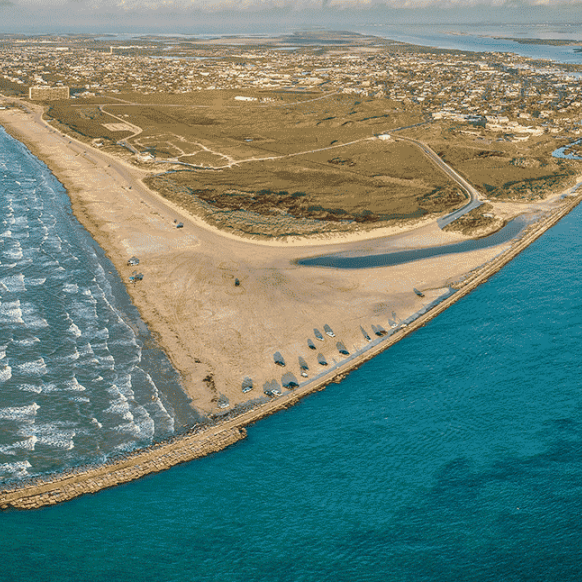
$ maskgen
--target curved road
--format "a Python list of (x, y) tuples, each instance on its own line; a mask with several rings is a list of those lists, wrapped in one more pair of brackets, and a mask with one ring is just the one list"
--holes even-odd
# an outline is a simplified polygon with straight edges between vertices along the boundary
[(446, 226), (460, 217), (483, 204), (481, 194), (466, 180), (447, 164), (428, 146), (422, 142), (411, 138), (401, 137), (397, 137), (395, 140), (405, 141), (413, 144), (420, 148), (433, 162), (453, 180), (462, 187), (469, 196), (470, 200), (466, 205), (437, 220), (438, 226), (442, 229)]

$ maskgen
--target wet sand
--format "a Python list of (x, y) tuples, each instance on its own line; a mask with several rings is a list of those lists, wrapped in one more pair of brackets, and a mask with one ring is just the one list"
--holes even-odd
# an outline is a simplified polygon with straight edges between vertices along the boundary
[[(467, 239), (462, 234), (444, 233), (432, 222), (404, 232), (401, 228), (393, 239), (362, 240), (362, 235), (324, 240), (267, 241), (267, 244), (226, 235), (201, 223), (149, 190), (140, 181), (148, 173), (64, 136), (40, 121), (40, 109), (34, 109), (32, 114), (13, 109), (0, 112), (0, 123), (44, 161), (68, 190), (75, 215), (104, 249), (125, 282), (135, 268), (127, 266), (127, 258), (137, 254), (144, 281), (127, 285), (130, 296), (160, 344), (184, 379), (184, 388), (194, 407), (211, 416), (263, 397), (264, 382), (277, 380), (280, 385), (283, 374), (292, 373), (301, 386), (227, 421), (209, 431), (186, 436), (198, 445), (178, 446), (175, 441), (131, 455), (130, 465), (139, 469), (118, 471), (114, 462), (73, 476), (53, 476), (41, 485), (26, 486), (20, 493), (0, 494), (0, 506), (25, 507), (17, 500), (37, 499), (30, 507), (64, 500), (95, 489), (95, 470), (113, 476), (101, 478), (98, 489), (127, 481), (231, 444), (244, 435), (239, 430), (261, 417), (291, 405), (299, 398), (322, 387), (388, 347), (445, 309), (487, 278), (579, 202), (578, 196), (560, 200), (556, 198), (538, 207), (544, 211), (544, 219), (533, 225), (519, 241), (463, 254), (437, 257), (391, 267), (347, 270), (301, 267), (293, 262), (309, 256), (376, 248), (376, 245), (401, 249), (451, 243)], [(399, 323), (422, 311), (456, 284), (460, 290), (389, 338), (374, 337), (372, 325), (390, 329), (390, 323)], [(322, 342), (314, 338), (313, 327), (322, 330), (326, 323), (336, 333)], [(309, 367), (309, 379), (300, 377), (299, 357), (304, 357)], [(244, 395), (240, 389), (244, 377), (251, 377), (255, 388)], [(273, 354), (280, 351), (287, 365), (283, 368), (275, 364)], [(340, 354), (335, 343), (340, 340), (350, 353), (349, 358)], [(179, 447), (159, 462), (165, 446)], [(228, 399), (229, 408), (218, 408), (219, 396)], [(317, 356), (321, 352), (329, 366), (318, 365)], [(317, 350), (307, 348), (308, 337), (316, 343)], [(363, 327), (374, 341), (368, 342), (359, 327)], [(417, 297), (412, 288), (423, 290), (425, 297)], [(174, 221), (184, 222), (184, 228), (176, 229)]]

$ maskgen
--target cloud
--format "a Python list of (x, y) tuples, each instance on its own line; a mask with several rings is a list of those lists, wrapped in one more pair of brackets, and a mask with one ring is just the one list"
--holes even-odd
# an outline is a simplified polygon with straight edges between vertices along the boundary
[[(310, 9), (314, 10), (385, 9), (402, 9), (406, 10), (423, 9), (509, 8), (547, 7), (558, 10), (562, 7), (582, 7), (582, 0), (85, 0), (14, 0), (20, 5), (35, 6), (41, 8), (50, 8), (50, 6), (63, 6), (70, 3), (85, 5), (87, 9), (98, 11), (124, 12), (129, 11), (150, 11), (160, 13), (168, 11), (219, 11), (223, 10), (234, 11), (257, 11), (279, 9), (284, 9), (296, 12)], [(0, 0), (0, 6), (8, 6), (14, 4), (11, 0)]]

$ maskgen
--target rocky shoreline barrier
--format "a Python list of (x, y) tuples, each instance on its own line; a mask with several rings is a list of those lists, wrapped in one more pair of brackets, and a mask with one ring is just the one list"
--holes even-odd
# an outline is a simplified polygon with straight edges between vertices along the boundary
[(562, 204), (525, 230), (511, 246), (479, 269), (470, 274), (459, 286), (457, 291), (403, 328), (399, 329), (352, 360), (346, 362), (327, 376), (302, 385), (293, 391), (237, 416), (225, 420), (214, 426), (197, 429), (115, 459), (101, 465), (73, 468), (68, 471), (35, 478), (30, 481), (15, 483), (0, 491), (0, 509), (35, 509), (60, 503), (88, 493), (95, 493), (103, 489), (125, 483), (216, 452), (236, 443), (247, 436), (245, 427), (275, 412), (291, 406), (306, 395), (322, 389), (331, 382), (339, 382), (351, 371), (421, 327), (484, 282), (577, 206), (582, 199), (581, 194), (565, 197)]

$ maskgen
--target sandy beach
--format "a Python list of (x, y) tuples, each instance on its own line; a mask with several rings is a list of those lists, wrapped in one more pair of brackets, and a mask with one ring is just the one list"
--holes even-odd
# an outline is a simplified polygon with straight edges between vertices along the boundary
[[(141, 180), (149, 174), (55, 131), (41, 120), (41, 108), (28, 105), (29, 113), (16, 108), (0, 111), (0, 123), (44, 162), (67, 189), (75, 215), (105, 251), (126, 283), (133, 302), (183, 379), (183, 386), (194, 407), (205, 414), (218, 414), (263, 396), (263, 385), (291, 373), (301, 386), (230, 422), (225, 429), (238, 431), (261, 416), (291, 405), (295, 400), (349, 371), (427, 321), (491, 275), (577, 203), (578, 196), (561, 200), (559, 193), (538, 205), (504, 205), (506, 219), (527, 211), (544, 217), (518, 241), (476, 251), (425, 259), (397, 266), (346, 270), (298, 266), (296, 260), (332, 252), (382, 252), (449, 244), (467, 239), (461, 234), (442, 232), (433, 220), (406, 229), (388, 229), (321, 240), (259, 241), (238, 238), (204, 224), (145, 187)], [(452, 284), (461, 290), (388, 339), (375, 337), (373, 325), (388, 330), (422, 312), (447, 295)], [(128, 279), (135, 268), (126, 264), (131, 255), (139, 256), (143, 280), (132, 285)], [(206, 453), (204, 447), (171, 463), (152, 464), (152, 472)], [(335, 337), (324, 336), (324, 341), (315, 340), (314, 328), (323, 331), (326, 324), (333, 330)], [(245, 377), (252, 378), (253, 390), (244, 394), (240, 388)], [(301, 378), (300, 357), (308, 363), (308, 379)], [(130, 478), (104, 483), (103, 487), (142, 476), (129, 472)], [(274, 353), (283, 355), (285, 367), (275, 364)], [(224, 446), (243, 437), (238, 433), (224, 440)], [(338, 353), (337, 341), (347, 348), (349, 356)], [(318, 364), (318, 353), (324, 356), (328, 366)], [(309, 349), (307, 339), (314, 340), (316, 350)], [(416, 295), (413, 288), (423, 291), (424, 297)], [(185, 225), (177, 230), (176, 221)]]

